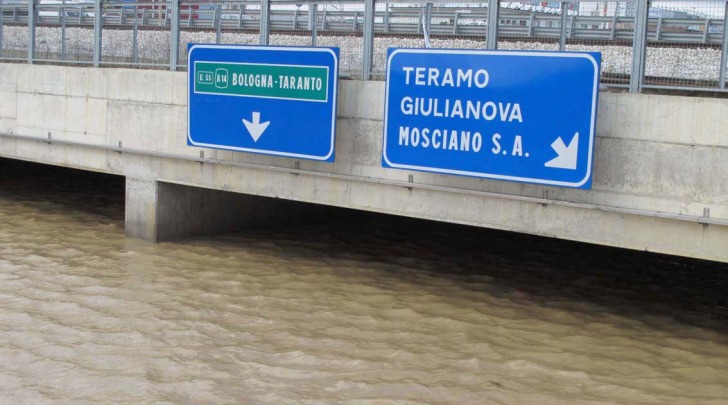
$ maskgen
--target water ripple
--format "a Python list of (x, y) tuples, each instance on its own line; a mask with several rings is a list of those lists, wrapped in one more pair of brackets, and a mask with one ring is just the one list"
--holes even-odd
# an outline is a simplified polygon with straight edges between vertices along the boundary
[(727, 276), (719, 265), (608, 249), (526, 237), (390, 218), (374, 219), (354, 213), (336, 213), (340, 218), (320, 218), (301, 226), (286, 225), (179, 243), (149, 244), (123, 238), (123, 182), (65, 175), (45, 184), (29, 170), (14, 171), (1, 161), (0, 180), (0, 403), (31, 403), (360, 404), (480, 404), (484, 403), (595, 404), (726, 404), (728, 400)]

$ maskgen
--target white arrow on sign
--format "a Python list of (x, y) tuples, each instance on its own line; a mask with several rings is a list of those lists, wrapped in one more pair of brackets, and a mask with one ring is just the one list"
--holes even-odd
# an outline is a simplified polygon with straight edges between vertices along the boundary
[(262, 123), (260, 121), (260, 112), (252, 112), (252, 122), (242, 118), (242, 121), (255, 142), (257, 141), (269, 125), (271, 121), (267, 121)]
[(577, 166), (577, 157), (579, 134), (577, 131), (567, 147), (564, 143), (561, 137), (557, 138), (550, 146), (558, 153), (557, 157), (545, 163), (545, 167), (549, 167), (575, 170)]

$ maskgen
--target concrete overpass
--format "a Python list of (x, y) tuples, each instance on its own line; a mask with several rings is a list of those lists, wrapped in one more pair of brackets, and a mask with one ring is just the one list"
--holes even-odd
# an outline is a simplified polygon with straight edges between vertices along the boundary
[(156, 241), (218, 231), (257, 220), (295, 220), (298, 210), (289, 200), (400, 215), (728, 262), (728, 99), (602, 92), (600, 99), (592, 190), (569, 189), (381, 168), (384, 83), (376, 81), (340, 81), (335, 164), (190, 147), (186, 143), (187, 80), (185, 72), (0, 64), (0, 156), (10, 158), (127, 176), (126, 235)]

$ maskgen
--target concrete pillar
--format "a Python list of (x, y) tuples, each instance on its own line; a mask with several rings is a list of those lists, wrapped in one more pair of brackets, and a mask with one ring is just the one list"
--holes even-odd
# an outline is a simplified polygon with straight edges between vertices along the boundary
[(213, 234), (240, 229), (250, 226), (264, 226), (285, 221), (298, 221), (315, 216), (326, 207), (286, 200), (234, 193), (162, 182), (127, 178), (126, 184), (125, 229), (126, 236), (154, 242), (172, 241), (188, 237)]
[(158, 189), (158, 183), (155, 181), (146, 181), (127, 178), (126, 183), (125, 212), (125, 233), (127, 237), (132, 237), (157, 242), (157, 221), (156, 216)]

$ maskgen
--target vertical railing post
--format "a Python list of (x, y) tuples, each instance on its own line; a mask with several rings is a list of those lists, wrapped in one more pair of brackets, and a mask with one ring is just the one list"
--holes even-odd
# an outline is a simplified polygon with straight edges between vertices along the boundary
[(361, 76), (362, 80), (367, 80), (371, 79), (371, 74), (373, 57), (374, 39), (374, 22), (375, 0), (365, 0), (365, 9), (363, 33), (363, 44), (362, 67), (362, 71)]
[(101, 58), (102, 42), (102, 9), (101, 5), (103, 0), (94, 0), (94, 24), (93, 57), (93, 66), (96, 67), (100, 66)]
[[(61, 17), (60, 15), (61, 21), (61, 61), (65, 61), (65, 57), (67, 49), (66, 40), (66, 14), (64, 9), (62, 6), (61, 11)], [(80, 15), (82, 15), (82, 11), (79, 11)]]
[(0, 5), (0, 58), (4, 57), (3, 56), (3, 26), (4, 22), (3, 20), (4, 10)]
[(136, 9), (135, 7), (135, 12), (133, 30), (132, 53), (132, 63), (136, 65), (139, 61), (138, 56), (138, 19), (136, 15)]
[(270, 0), (261, 0), (260, 7), (260, 33), (259, 45), (269, 45), (270, 14)]
[(168, 8), (168, 12), (171, 13), (170, 18), (170, 71), (176, 71), (179, 60), (179, 53), (180, 21), (179, 4), (180, 0), (171, 0)]
[(390, 30), (390, 10), (389, 5), (387, 2), (384, 18), (384, 32), (389, 34)]
[(487, 34), (486, 43), (486, 49), (490, 49), (494, 50), (497, 49), (498, 41), (497, 39), (498, 35), (499, 13), (499, 6), (500, 0), (488, 0)]
[(35, 27), (36, 23), (36, 15), (35, 0), (28, 0), (28, 46), (27, 59), (29, 64), (32, 64), (35, 56), (35, 43), (36, 31)]
[(575, 16), (571, 16), (570, 20), (569, 18), (568, 31), (567, 38), (572, 38), (575, 28), (576, 22), (576, 20)]
[(417, 29), (417, 34), (421, 34), (424, 26), (423, 24), (424, 18), (424, 11), (422, 10), (421, 9), (418, 16)]
[(728, 66), (728, 1), (725, 5), (723, 24), (723, 37), (721, 54), (721, 58), (719, 80), (719, 89), (726, 89), (726, 77)]
[(532, 39), (534, 32), (535, 14), (532, 10), (529, 15), (528, 32), (528, 37)]
[(157, 21), (158, 19), (157, 26), (160, 27), (166, 27), (167, 21), (166, 23), (166, 18), (163, 18), (163, 6), (160, 5), (157, 10)]
[(308, 4), (309, 22), (309, 29), (311, 32), (311, 46), (317, 46), (317, 27), (318, 25), (317, 20), (317, 4), (313, 3)]
[(430, 39), (432, 11), (432, 3), (426, 3), (423, 15), (423, 20), (422, 20), (424, 39), (426, 48), (431, 48)]
[(217, 3), (215, 10), (214, 19), (215, 17), (216, 37), (216, 44), (220, 44), (221, 40), (222, 19), (221, 16), (221, 5)]
[(424, 20), (424, 24), (425, 28), (429, 35), (429, 33), (431, 28), (432, 10), (433, 4), (431, 3), (426, 3), (425, 9)]
[(633, 51), (632, 69), (630, 78), (629, 91), (633, 93), (637, 93), (641, 91), (644, 78), (645, 62), (648, 24), (649, 8), (650, 0), (637, 0), (637, 7), (634, 26)]
[(561, 28), (560, 32), (559, 51), (564, 51), (566, 44), (567, 28), (568, 8), (569, 2), (561, 2)]

